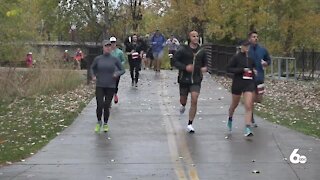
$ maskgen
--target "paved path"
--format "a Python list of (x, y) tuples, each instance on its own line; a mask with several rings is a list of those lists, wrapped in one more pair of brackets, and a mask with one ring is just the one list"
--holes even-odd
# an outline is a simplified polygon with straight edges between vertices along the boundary
[[(134, 179), (155, 180), (200, 180), (234, 180), (268, 180), (272, 179), (283, 180), (319, 180), (320, 174), (320, 144), (319, 140), (268, 122), (256, 117), (257, 121), (260, 126), (254, 130), (254, 137), (248, 139), (243, 137), (243, 115), (244, 111), (243, 106), (239, 107), (235, 115), (235, 127), (232, 137), (226, 138), (226, 121), (228, 106), (230, 102), (230, 93), (207, 76), (204, 81), (198, 104), (198, 112), (194, 124), (197, 133), (189, 134), (185, 131), (187, 123), (187, 111), (181, 117), (178, 112), (179, 107), (178, 86), (176, 82), (176, 71), (163, 71), (157, 76), (151, 71), (142, 71), (141, 80), (138, 88), (131, 88), (128, 71), (121, 80), (119, 95), (120, 101), (118, 105), (113, 105), (111, 110), (110, 129), (108, 133), (94, 134), (93, 129), (96, 123), (95, 112), (96, 105), (94, 98), (77, 118), (73, 124), (32, 157), (23, 162), (17, 163), (0, 169), (0, 180), (23, 180), (27, 179), (38, 180), (58, 179), (69, 180), (86, 180), (90, 179), (99, 180), (105, 179), (126, 180)], [(293, 164), (289, 162), (289, 156), (295, 148), (299, 148), (298, 154), (308, 157), (306, 164)], [(251, 173), (256, 169), (261, 173)]]

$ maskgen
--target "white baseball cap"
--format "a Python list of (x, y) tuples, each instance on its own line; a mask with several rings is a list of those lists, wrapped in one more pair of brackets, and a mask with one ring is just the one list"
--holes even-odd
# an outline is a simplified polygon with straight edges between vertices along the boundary
[(115, 37), (111, 37), (110, 40), (110, 42), (116, 42), (117, 41)]

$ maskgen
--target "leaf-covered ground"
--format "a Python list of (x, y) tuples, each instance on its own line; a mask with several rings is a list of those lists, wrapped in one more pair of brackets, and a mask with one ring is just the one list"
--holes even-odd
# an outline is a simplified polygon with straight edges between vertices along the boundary
[(91, 86), (81, 85), (76, 89), (64, 94), (58, 94), (44, 95), (18, 99), (10, 103), (3, 101), (0, 104), (0, 164), (10, 164), (14, 161), (22, 160), (27, 157), (35, 153), (52, 139), (58, 135), (61, 131), (69, 126), (81, 111), (92, 98), (94, 91)]

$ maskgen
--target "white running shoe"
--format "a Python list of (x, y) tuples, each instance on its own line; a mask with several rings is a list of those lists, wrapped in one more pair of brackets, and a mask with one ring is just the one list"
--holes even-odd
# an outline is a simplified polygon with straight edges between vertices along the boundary
[(185, 111), (185, 106), (183, 106), (181, 105), (180, 109), (179, 112), (180, 110), (180, 115), (182, 115)]
[(195, 131), (195, 130), (191, 124), (187, 126), (187, 131), (190, 133), (194, 133)]

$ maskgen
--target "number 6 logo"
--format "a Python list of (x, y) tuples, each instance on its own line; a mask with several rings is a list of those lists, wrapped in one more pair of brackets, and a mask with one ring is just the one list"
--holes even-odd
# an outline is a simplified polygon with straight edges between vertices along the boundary
[(290, 156), (290, 162), (294, 164), (302, 163), (303, 164), (307, 162), (307, 160), (306, 156), (302, 155), (300, 155), (297, 153), (299, 149), (294, 149)]

